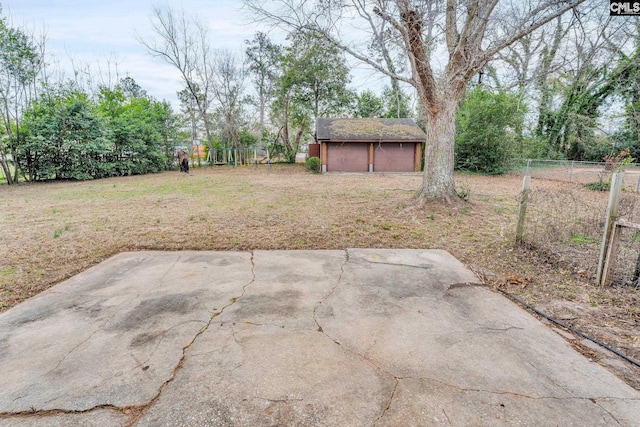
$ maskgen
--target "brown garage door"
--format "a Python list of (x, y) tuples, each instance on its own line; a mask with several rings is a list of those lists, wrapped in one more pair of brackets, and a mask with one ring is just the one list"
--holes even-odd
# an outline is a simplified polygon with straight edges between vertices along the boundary
[(384, 143), (375, 143), (374, 160), (374, 172), (413, 172), (415, 165), (414, 159), (415, 153), (415, 143), (393, 143), (386, 142)]
[(354, 172), (368, 172), (368, 143), (329, 143), (327, 149), (327, 171)]

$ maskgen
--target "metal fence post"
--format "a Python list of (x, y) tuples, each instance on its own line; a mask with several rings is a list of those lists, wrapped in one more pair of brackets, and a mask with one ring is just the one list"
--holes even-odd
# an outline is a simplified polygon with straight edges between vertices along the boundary
[(611, 235), (614, 224), (617, 219), (620, 196), (624, 180), (624, 173), (615, 173), (614, 171), (612, 177), (606, 217), (598, 265), (596, 282), (600, 285), (602, 284), (603, 280), (604, 265), (606, 261), (606, 256), (610, 242)]
[(572, 183), (572, 179), (574, 166), (575, 161), (572, 161), (571, 164), (570, 172), (569, 177), (569, 183)]
[(516, 244), (520, 244), (523, 243), (524, 225), (525, 218), (530, 188), (531, 177), (529, 175), (525, 175), (523, 181), (523, 187), (520, 196), (517, 227), (516, 230)]

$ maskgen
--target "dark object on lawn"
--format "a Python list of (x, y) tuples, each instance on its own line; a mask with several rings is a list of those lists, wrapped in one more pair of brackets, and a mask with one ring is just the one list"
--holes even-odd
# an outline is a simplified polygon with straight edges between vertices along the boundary
[(188, 174), (189, 172), (189, 161), (187, 153), (185, 151), (181, 151), (178, 155), (178, 161), (180, 169), (180, 172), (184, 172)]

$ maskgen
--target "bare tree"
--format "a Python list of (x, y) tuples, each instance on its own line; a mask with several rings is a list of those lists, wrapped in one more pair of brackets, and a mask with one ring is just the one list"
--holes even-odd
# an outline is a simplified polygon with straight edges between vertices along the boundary
[(206, 26), (195, 18), (188, 19), (183, 9), (177, 13), (170, 7), (163, 9), (154, 6), (152, 20), (152, 26), (156, 39), (146, 39), (137, 34), (138, 40), (152, 56), (161, 58), (178, 70), (185, 85), (187, 93), (191, 96), (194, 101), (203, 124), (209, 148), (213, 150), (212, 141), (212, 132), (208, 115), (212, 99), (212, 52), (208, 40), (208, 32)]
[(265, 33), (257, 32), (251, 40), (246, 40), (247, 47), (245, 52), (248, 63), (248, 71), (252, 78), (255, 90), (257, 93), (255, 102), (258, 108), (259, 121), (258, 126), (258, 145), (262, 147), (263, 143), (262, 139), (266, 123), (266, 112), (267, 106), (273, 98), (274, 88), (279, 66), (282, 46), (272, 43)]
[[(40, 79), (44, 75), (45, 67), (45, 35), (38, 36), (26, 29), (13, 27), (4, 17), (0, 16), (0, 166), (8, 184), (14, 184), (18, 182), (20, 172), (17, 147), (21, 139), (20, 130), (20, 123), (23, 111), (29, 107), (36, 98)], [(9, 167), (12, 162), (14, 166), (13, 170)]]
[[(238, 154), (240, 149), (239, 124), (241, 113), (246, 75), (246, 69), (243, 63), (239, 64), (231, 52), (227, 51), (223, 51), (216, 54), (213, 63), (213, 74), (211, 77), (213, 94), (218, 103), (221, 114), (224, 119), (227, 137), (230, 144), (234, 145), (236, 154), (233, 159), (237, 165), (238, 159)], [(244, 157), (240, 160), (244, 165), (245, 161)]]
[[(586, 0), (465, 0), (447, 0), (444, 8), (437, 7), (439, 0), (373, 0), (369, 1), (345, 0), (283, 0), (268, 2), (257, 0), (244, 0), (247, 7), (264, 20), (293, 31), (309, 31), (330, 41), (357, 59), (392, 78), (411, 84), (416, 90), (427, 119), (427, 138), (423, 181), (418, 193), (420, 200), (434, 199), (449, 200), (456, 195), (453, 170), (454, 155), (455, 120), (459, 102), (469, 81), (499, 52), (561, 15), (573, 9)], [(362, 43), (341, 33), (341, 29), (350, 27), (366, 28), (367, 22), (360, 25), (355, 20), (361, 20), (365, 13), (384, 23), (395, 39), (400, 41), (410, 73), (401, 75), (370, 57)], [(361, 37), (359, 41), (371, 39), (371, 32)], [(434, 28), (440, 29), (429, 36), (429, 31)]]
[(601, 114), (600, 106), (614, 98), (625, 81), (633, 80), (630, 75), (638, 69), (640, 62), (633, 41), (636, 37), (637, 23), (633, 17), (612, 17), (602, 13), (601, 3), (590, 1), (569, 17), (558, 17), (548, 30), (528, 35), (499, 53), (494, 65), (506, 71), (502, 78), (507, 87), (517, 87), (521, 97), (527, 96), (532, 110), (537, 116), (536, 124), (531, 130), (541, 140), (546, 141), (545, 154), (567, 156), (572, 159), (581, 160), (588, 145), (597, 142), (593, 131)]
[[(569, 60), (561, 44), (575, 21), (574, 19), (563, 19), (563, 16), (558, 16), (553, 23), (534, 33), (528, 34), (513, 44), (498, 52), (494, 59), (487, 64), (485, 70), (490, 80), (489, 84), (502, 90), (515, 90), (521, 105), (528, 107), (529, 111), (535, 110), (535, 106), (537, 101), (538, 120), (544, 120), (544, 116), (539, 112), (548, 110), (553, 100), (553, 91), (552, 83), (555, 72), (562, 68), (563, 62)], [(519, 123), (514, 130), (520, 156), (526, 151), (523, 123)]]

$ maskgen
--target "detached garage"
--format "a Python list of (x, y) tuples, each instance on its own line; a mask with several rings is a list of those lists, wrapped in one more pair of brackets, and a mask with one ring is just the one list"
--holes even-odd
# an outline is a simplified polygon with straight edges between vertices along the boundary
[(316, 122), (316, 141), (320, 147), (320, 156), (323, 172), (419, 172), (421, 168), (422, 144), (426, 140), (426, 135), (417, 125), (413, 119), (339, 119), (319, 118)]

